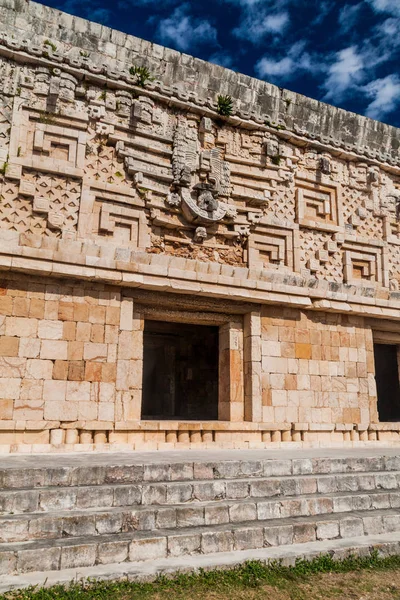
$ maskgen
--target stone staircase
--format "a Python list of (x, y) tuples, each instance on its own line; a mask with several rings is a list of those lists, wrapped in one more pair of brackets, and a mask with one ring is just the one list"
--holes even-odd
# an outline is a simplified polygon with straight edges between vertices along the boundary
[(133, 454), (120, 465), (117, 456), (93, 459), (80, 457), (80, 462), (65, 459), (60, 466), (54, 456), (51, 464), (40, 466), (41, 458), (36, 456), (35, 466), (8, 461), (6, 468), (0, 469), (0, 592), (34, 583), (69, 581), (77, 577), (145, 577), (188, 567), (187, 556), (191, 556), (190, 567), (208, 568), (234, 564), (250, 558), (291, 560), (296, 556), (314, 556), (322, 552), (364, 552), (376, 547), (385, 552), (400, 552), (400, 455), (355, 455), (350, 450), (348, 456), (304, 457), (270, 458), (264, 452), (256, 461), (249, 452), (240, 452), (242, 459), (208, 461), (206, 452), (202, 460), (190, 461), (188, 452), (169, 462), (164, 454), (161, 462), (141, 461)]

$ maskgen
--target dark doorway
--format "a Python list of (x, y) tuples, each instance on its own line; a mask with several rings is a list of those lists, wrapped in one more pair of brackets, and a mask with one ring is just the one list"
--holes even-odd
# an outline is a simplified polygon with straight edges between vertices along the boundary
[(386, 422), (400, 421), (400, 391), (398, 361), (397, 353), (398, 349), (396, 345), (374, 344), (375, 374), (377, 388), (379, 421)]
[(219, 332), (218, 327), (154, 321), (146, 321), (144, 332), (143, 393), (142, 402), (142, 419), (216, 420), (218, 416), (218, 344)]

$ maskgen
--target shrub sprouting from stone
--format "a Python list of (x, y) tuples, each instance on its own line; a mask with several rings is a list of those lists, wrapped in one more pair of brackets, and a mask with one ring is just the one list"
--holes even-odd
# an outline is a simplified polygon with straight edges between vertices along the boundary
[(219, 95), (217, 99), (217, 111), (219, 115), (224, 116), (231, 116), (233, 111), (233, 101), (231, 96), (229, 95)]
[(148, 82), (155, 81), (147, 67), (140, 67), (133, 65), (129, 71), (132, 76), (136, 77), (136, 82), (138, 86), (144, 88)]

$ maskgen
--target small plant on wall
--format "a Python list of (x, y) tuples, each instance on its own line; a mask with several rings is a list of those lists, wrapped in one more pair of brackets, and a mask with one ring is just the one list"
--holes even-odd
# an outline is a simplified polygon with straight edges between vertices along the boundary
[(219, 95), (217, 99), (217, 111), (219, 115), (228, 117), (232, 115), (233, 109), (233, 101), (231, 96), (229, 95)]
[(57, 51), (57, 47), (55, 43), (47, 39), (43, 42), (44, 47), (45, 46), (50, 47), (53, 52), (55, 52)]
[(144, 67), (132, 66), (129, 71), (132, 76), (136, 77), (136, 82), (138, 86), (144, 88), (148, 82), (154, 81), (154, 78), (151, 74), (148, 68)]

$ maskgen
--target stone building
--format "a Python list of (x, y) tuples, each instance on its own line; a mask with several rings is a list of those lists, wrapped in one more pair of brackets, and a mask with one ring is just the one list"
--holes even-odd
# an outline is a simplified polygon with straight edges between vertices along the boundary
[[(0, 0), (0, 272), (0, 447), (2, 452), (101, 449), (199, 447), (263, 447), (273, 443), (312, 444), (397, 443), (400, 429), (399, 347), (400, 343), (400, 224), (400, 130), (171, 50), (26, 0)], [(232, 114), (221, 116), (223, 99), (232, 96)]]

